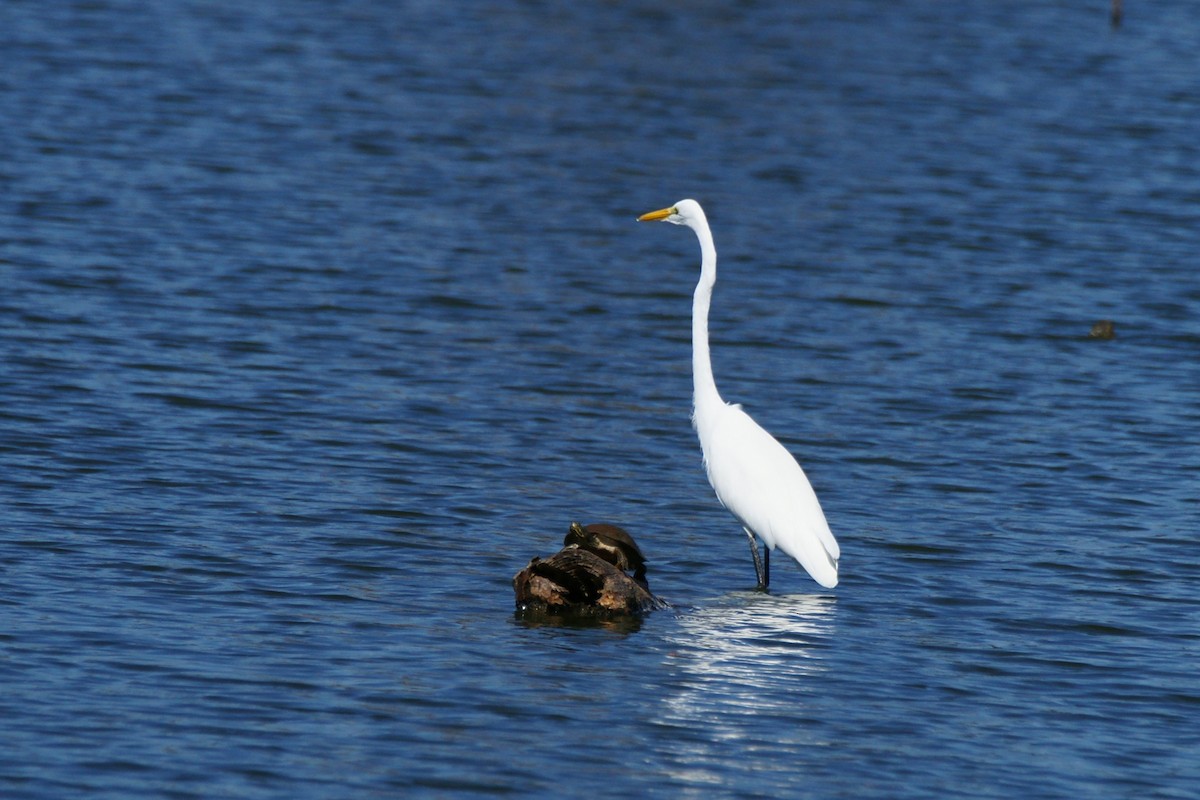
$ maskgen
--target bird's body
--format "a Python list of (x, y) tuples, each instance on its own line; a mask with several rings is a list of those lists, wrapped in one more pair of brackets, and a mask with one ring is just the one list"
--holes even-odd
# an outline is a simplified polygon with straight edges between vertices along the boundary
[[(832, 588), (838, 583), (837, 562), (841, 552), (829, 528), (818, 500), (805, 474), (793, 456), (739, 406), (723, 404), (719, 407), (703, 413), (697, 408), (694, 421), (700, 436), (708, 478), (719, 500), (750, 533), (762, 540), (769, 552), (777, 547), (800, 563), (819, 585)], [(765, 573), (760, 581), (765, 587), (768, 577)]]
[[(840, 551), (815, 494), (800, 465), (787, 450), (738, 405), (725, 403), (717, 390), (712, 372), (708, 338), (708, 313), (716, 277), (716, 251), (703, 209), (693, 200), (683, 200), (672, 207), (640, 216), (638, 221), (666, 221), (691, 227), (699, 239), (702, 255), (701, 274), (693, 298), (693, 331), (694, 423), (701, 445), (708, 478), (720, 502), (739, 519), (750, 538), (760, 590), (769, 584), (769, 553), (777, 547), (798, 561), (818, 584), (830, 588), (837, 586)], [(765, 544), (766, 561), (760, 565), (755, 536)]]

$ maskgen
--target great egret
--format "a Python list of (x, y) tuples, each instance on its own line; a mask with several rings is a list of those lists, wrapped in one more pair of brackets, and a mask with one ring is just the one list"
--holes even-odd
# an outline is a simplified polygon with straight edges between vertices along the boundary
[[(708, 317), (713, 287), (716, 279), (716, 251), (704, 211), (696, 201), (687, 198), (670, 207), (641, 215), (638, 222), (663, 221), (692, 228), (699, 240), (702, 255), (701, 274), (693, 296), (693, 333), (694, 423), (701, 445), (708, 479), (721, 503), (740, 521), (749, 538), (760, 591), (769, 585), (769, 554), (777, 547), (797, 560), (815, 581), (828, 589), (837, 585), (840, 551), (808, 479), (794, 457), (738, 405), (724, 403), (714, 382), (709, 348)], [(764, 542), (763, 557), (760, 561), (756, 537)]]

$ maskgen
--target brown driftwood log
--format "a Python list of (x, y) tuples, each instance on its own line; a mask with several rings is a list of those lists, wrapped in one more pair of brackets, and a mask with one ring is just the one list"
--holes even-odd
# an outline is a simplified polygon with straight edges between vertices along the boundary
[[(645, 577), (645, 560), (633, 539), (620, 527), (604, 524), (581, 525), (573, 523), (564, 541), (565, 546), (557, 553), (544, 559), (536, 557), (512, 578), (518, 611), (560, 614), (635, 614), (666, 607), (666, 603), (650, 593)], [(635, 572), (632, 577), (625, 572), (630, 569)]]

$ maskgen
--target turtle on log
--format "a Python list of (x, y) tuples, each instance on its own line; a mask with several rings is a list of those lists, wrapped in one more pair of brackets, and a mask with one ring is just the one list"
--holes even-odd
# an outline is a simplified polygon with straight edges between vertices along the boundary
[(619, 526), (603, 523), (584, 525), (572, 523), (564, 540), (564, 547), (557, 553), (544, 559), (535, 556), (513, 579), (518, 612), (588, 615), (636, 614), (667, 607), (665, 602), (651, 594), (647, 583), (645, 559), (633, 538)]

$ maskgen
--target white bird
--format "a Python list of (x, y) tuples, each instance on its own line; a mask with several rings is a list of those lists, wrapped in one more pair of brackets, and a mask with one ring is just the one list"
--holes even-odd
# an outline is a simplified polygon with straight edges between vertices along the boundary
[[(702, 255), (701, 274), (693, 296), (693, 333), (694, 423), (701, 445), (708, 479), (721, 503), (738, 519), (748, 534), (760, 590), (766, 590), (769, 583), (769, 554), (777, 547), (795, 559), (818, 584), (831, 589), (838, 584), (839, 546), (829, 528), (817, 498), (803, 470), (792, 455), (738, 405), (723, 402), (713, 378), (709, 346), (708, 317), (713, 287), (716, 279), (716, 251), (704, 211), (696, 201), (687, 198), (668, 208), (643, 214), (637, 221), (664, 221), (692, 228), (699, 240)], [(763, 557), (760, 561), (756, 537), (764, 543)]]

